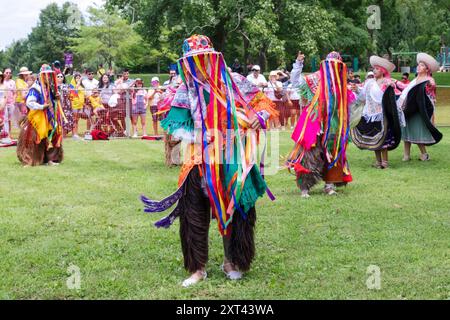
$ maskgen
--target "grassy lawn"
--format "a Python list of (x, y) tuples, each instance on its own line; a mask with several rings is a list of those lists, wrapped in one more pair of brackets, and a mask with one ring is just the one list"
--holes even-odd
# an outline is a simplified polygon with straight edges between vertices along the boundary
[[(277, 200), (273, 203), (266, 196), (257, 203), (258, 220), (256, 233), (257, 256), (250, 271), (241, 282), (227, 282), (219, 269), (223, 257), (220, 237), (214, 222), (211, 227), (209, 274), (208, 280), (194, 288), (182, 290), (180, 283), (187, 275), (183, 268), (178, 231), (178, 220), (170, 230), (158, 230), (151, 225), (163, 215), (149, 216), (143, 213), (138, 197), (142, 193), (160, 199), (175, 190), (179, 170), (164, 167), (163, 143), (137, 140), (119, 140), (104, 142), (85, 142), (65, 141), (65, 162), (59, 167), (22, 168), (16, 158), (14, 148), (0, 149), (0, 299), (224, 299), (450, 299), (450, 183), (450, 137), (450, 128), (442, 128), (445, 138), (439, 145), (430, 148), (431, 162), (423, 163), (416, 160), (403, 164), (401, 148), (391, 153), (391, 168), (384, 171), (371, 168), (373, 153), (357, 150), (352, 144), (348, 150), (354, 181), (336, 197), (325, 197), (319, 185), (308, 200), (301, 199), (292, 177), (286, 170), (266, 178)], [(371, 264), (381, 268), (381, 290), (369, 290), (366, 285), (367, 269)], [(67, 289), (68, 267), (73, 264), (81, 270), (81, 290)], [(280, 134), (281, 155), (287, 154), (291, 146), (288, 131)], [(419, 156), (414, 147), (414, 159)]]

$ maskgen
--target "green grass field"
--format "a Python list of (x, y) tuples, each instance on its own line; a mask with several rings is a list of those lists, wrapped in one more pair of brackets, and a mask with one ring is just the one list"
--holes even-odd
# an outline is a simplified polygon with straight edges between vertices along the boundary
[[(175, 190), (179, 168), (169, 169), (164, 166), (163, 143), (137, 140), (120, 140), (101, 142), (65, 141), (65, 161), (58, 167), (22, 168), (16, 157), (14, 148), (0, 148), (0, 299), (402, 299), (450, 299), (450, 156), (450, 128), (442, 128), (445, 137), (443, 142), (429, 149), (433, 161), (426, 163), (415, 160), (403, 164), (401, 147), (390, 154), (391, 168), (383, 171), (371, 168), (374, 154), (349, 147), (349, 157), (354, 181), (335, 198), (322, 195), (321, 186), (315, 188), (311, 199), (301, 199), (292, 176), (285, 170), (266, 178), (277, 200), (273, 203), (266, 196), (257, 203), (258, 219), (256, 233), (257, 256), (250, 271), (241, 282), (228, 282), (219, 269), (223, 256), (220, 236), (213, 222), (210, 232), (210, 259), (207, 269), (210, 278), (193, 288), (184, 289), (179, 285), (187, 275), (183, 268), (178, 231), (178, 220), (170, 230), (158, 230), (151, 225), (164, 215), (145, 215), (138, 197), (142, 193), (160, 199)], [(381, 269), (381, 290), (368, 290), (366, 283), (368, 278), (367, 269), (372, 264)], [(70, 275), (67, 268), (73, 264), (80, 268), (81, 284), (80, 290), (68, 289), (66, 282)], [(280, 134), (280, 155), (286, 155), (292, 146), (287, 131)], [(414, 148), (414, 159), (418, 159), (418, 150)]]

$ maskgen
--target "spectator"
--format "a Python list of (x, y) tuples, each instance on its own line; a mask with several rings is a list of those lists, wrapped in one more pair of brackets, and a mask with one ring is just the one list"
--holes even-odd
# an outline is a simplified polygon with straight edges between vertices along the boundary
[(112, 129), (109, 122), (108, 125), (108, 134), (112, 134), (114, 132), (123, 132), (120, 125), (118, 121), (118, 112), (117, 108), (109, 105), (109, 102), (114, 93), (114, 89), (115, 87), (111, 80), (110, 81), (110, 76), (104, 74), (100, 80), (99, 89), (101, 90), (100, 94), (102, 103), (105, 109), (107, 110), (109, 118), (112, 124)]
[(122, 73), (120, 73), (117, 75), (117, 78), (114, 82), (114, 84), (117, 88), (117, 85), (122, 83), (123, 77)]
[(152, 89), (149, 90), (148, 97), (150, 108), (151, 114), (152, 112), (153, 130), (155, 135), (158, 135), (158, 123), (161, 119), (160, 115), (157, 114), (158, 110), (158, 104), (162, 98), (162, 91), (159, 87), (159, 78), (157, 77), (153, 77), (151, 81)]
[(83, 110), (85, 102), (85, 95), (83, 83), (81, 74), (77, 73), (79, 74), (75, 74), (70, 86), (70, 98), (72, 102), (72, 108), (74, 119), (73, 117), (74, 123), (73, 122), (72, 138), (75, 140), (79, 140), (80, 138), (78, 134), (78, 126), (79, 120), (83, 114)]
[(4, 81), (4, 76), (1, 70), (0, 71), (0, 131), (1, 133), (4, 125), (4, 111), (6, 103), (6, 100), (5, 87), (3, 83)]
[(258, 87), (261, 91), (268, 86), (268, 84), (264, 76), (260, 72), (261, 70), (259, 66), (258, 65), (254, 65), (251, 70), (251, 72), (247, 77), (248, 80), (253, 84)]
[(366, 81), (370, 79), (374, 79), (375, 77), (375, 76), (373, 71), (369, 71), (367, 74), (366, 79)]
[(280, 81), (283, 85), (283, 87), (287, 87), (289, 84), (290, 77), (289, 72), (288, 73), (285, 69), (281, 69), (277, 71), (278, 81)]
[[(118, 106), (117, 104), (118, 111), (118, 119), (121, 125), (124, 130), (123, 132), (123, 136), (127, 136), (126, 127), (126, 122), (125, 120), (127, 112), (127, 97), (131, 107), (131, 99), (132, 95), (128, 89), (134, 85), (134, 81), (129, 78), (129, 69), (124, 69), (120, 78), (116, 82), (116, 88), (119, 89), (120, 98), (118, 100)], [(127, 91), (129, 94), (127, 96)]]
[(99, 82), (98, 80), (94, 79), (94, 73), (92, 70), (88, 69), (87, 72), (87, 79), (82, 80), (83, 86), (86, 89), (85, 94), (86, 98), (89, 98), (92, 94), (94, 89), (98, 88)]
[(242, 75), (243, 73), (243, 68), (240, 63), (238, 59), (236, 58), (234, 61), (234, 62), (231, 68), (232, 70), (232, 72), (237, 73)]
[(33, 72), (29, 71), (27, 67), (22, 67), (20, 70), (18, 77), (15, 84), (16, 86), (17, 91), (16, 100), (16, 105), (17, 111), (19, 111), (22, 115), (26, 115), (27, 113), (27, 108), (25, 102), (25, 98), (26, 98), (29, 86), (27, 82), (29, 77), (32, 73)]
[(53, 71), (54, 69), (55, 74), (57, 74), (61, 73), (61, 65), (60, 61), (56, 60), (55, 60), (52, 65)]
[(360, 75), (355, 75), (354, 77), (356, 85), (357, 84), (361, 84), (361, 79)]
[(146, 112), (148, 100), (147, 93), (145, 89), (143, 89), (144, 85), (143, 80), (139, 78), (135, 80), (134, 88), (136, 89), (131, 93), (133, 94), (132, 105), (132, 124), (134, 133), (132, 137), (137, 138), (138, 136), (138, 131), (137, 126), (139, 118), (140, 119), (144, 138), (147, 134), (146, 127)]
[(70, 99), (70, 94), (69, 87), (65, 83), (65, 77), (63, 73), (58, 73), (57, 75), (58, 91), (59, 89), (61, 103), (64, 114), (67, 121), (63, 125), (64, 132), (63, 133), (64, 137), (73, 130), (73, 122), (74, 124), (72, 107)]
[(97, 75), (98, 79), (101, 79), (103, 75), (107, 74), (106, 73), (106, 70), (104, 69), (103, 64), (100, 64), (98, 68)]
[(283, 131), (285, 124), (284, 122), (285, 118), (285, 108), (283, 100), (282, 102), (283, 92), (283, 87), (281, 82), (277, 80), (278, 78), (278, 71), (271, 71), (269, 77), (269, 82), (267, 87), (264, 91), (268, 98), (276, 104), (276, 109), (279, 113), (279, 117), (274, 118), (271, 122), (271, 128), (279, 129), (282, 125)]
[(406, 85), (408, 85), (410, 82), (409, 77), (409, 73), (405, 72), (404, 74), (403, 72), (402, 79), (400, 82)]
[(290, 116), (291, 129), (294, 129), (300, 116), (302, 109), (301, 111), (300, 101), (300, 97), (298, 88), (293, 87), (292, 84), (289, 84), (286, 91), (290, 101), (291, 101), (291, 104), (289, 112)]
[(4, 79), (3, 84), (5, 89), (6, 99), (6, 103), (4, 109), (4, 125), (2, 137), (4, 137), (2, 142), (6, 144), (11, 143), (11, 139), (10, 132), (12, 122), (17, 119), (18, 115), (15, 111), (16, 87), (15, 82), (12, 78), (12, 71), (10, 68), (6, 68), (3, 73), (4, 75)]
[(89, 96), (89, 102), (92, 108), (93, 112), (95, 116), (99, 117), (99, 112), (101, 111), (105, 111), (105, 109), (102, 103), (101, 97), (99, 91), (99, 89), (95, 88), (97, 89), (93, 89), (91, 96)]
[(175, 70), (170, 70), (169, 73), (169, 80), (165, 81), (163, 85), (166, 87), (169, 86), (176, 88), (177, 87), (183, 82), (177, 74)]
[(355, 77), (354, 73), (352, 69), (349, 69), (348, 74), (348, 80), (347, 82), (351, 84), (351, 83), (355, 84), (359, 84), (362, 82), (356, 78)]

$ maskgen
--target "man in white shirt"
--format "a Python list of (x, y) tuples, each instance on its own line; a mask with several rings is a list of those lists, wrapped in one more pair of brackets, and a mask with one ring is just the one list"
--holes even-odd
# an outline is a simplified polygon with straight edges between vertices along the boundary
[(182, 84), (182, 80), (180, 78), (177, 74), (175, 70), (170, 70), (169, 75), (169, 80), (165, 81), (163, 85), (166, 87), (170, 86), (174, 88), (176, 88), (180, 85)]
[(266, 87), (268, 86), (268, 84), (264, 76), (260, 72), (260, 66), (256, 65), (255, 64), (251, 70), (251, 73), (247, 76), (247, 80), (248, 80), (253, 84), (258, 87), (261, 91)]
[(86, 89), (85, 96), (87, 98), (91, 96), (92, 94), (92, 90), (98, 88), (99, 82), (98, 80), (94, 79), (94, 74), (92, 70), (88, 70), (87, 73), (87, 79), (82, 80), (82, 83), (85, 89)]
[(16, 108), (15, 109), (16, 91), (16, 86), (15, 82), (12, 78), (12, 71), (9, 67), (4, 70), (4, 78), (3, 85), (6, 90), (5, 93), (6, 99), (6, 103), (4, 109), (4, 134), (6, 137), (2, 139), (2, 143), (6, 144), (11, 143), (11, 139), (10, 134), (11, 126), (15, 119), (17, 115)]

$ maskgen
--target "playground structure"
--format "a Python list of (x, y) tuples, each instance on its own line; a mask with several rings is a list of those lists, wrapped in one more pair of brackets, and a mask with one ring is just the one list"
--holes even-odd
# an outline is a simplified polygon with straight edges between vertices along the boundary
[(442, 67), (442, 71), (446, 72), (450, 72), (450, 47), (446, 46), (442, 46), (439, 54), (437, 59)]
[[(404, 72), (411, 73), (415, 73), (416, 71), (416, 67), (415, 58), (417, 56), (418, 52), (397, 52), (392, 54), (393, 58), (393, 61), (396, 66), (396, 67), (397, 72), (406, 73)], [(411, 67), (413, 64), (415, 67)]]

